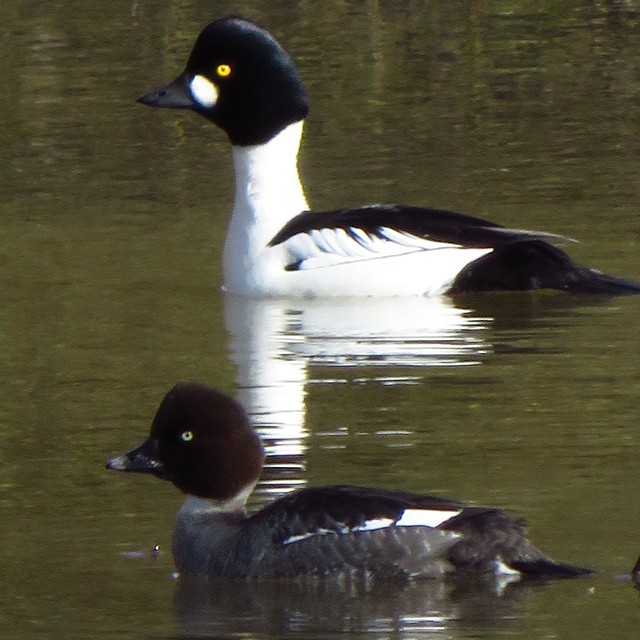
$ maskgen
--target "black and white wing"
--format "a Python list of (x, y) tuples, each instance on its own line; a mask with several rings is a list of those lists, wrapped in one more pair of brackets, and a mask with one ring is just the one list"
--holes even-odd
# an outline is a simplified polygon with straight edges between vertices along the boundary
[(268, 539), (264, 541), (265, 554), (255, 571), (276, 575), (332, 574), (348, 572), (392, 576), (412, 577), (417, 575), (440, 577), (452, 567), (447, 558), (450, 548), (462, 537), (456, 531), (438, 528), (459, 516), (467, 507), (457, 502), (444, 499), (418, 496), (414, 494), (361, 487), (335, 486), (304, 489), (285, 496), (250, 518), (252, 531), (261, 530)]
[(501, 290), (555, 289), (576, 294), (626, 295), (640, 293), (640, 284), (579, 265), (557, 246), (573, 240), (556, 234), (508, 228), (483, 219), (444, 210), (409, 206), (375, 205), (360, 208), (321, 212), (303, 212), (288, 222), (271, 241), (270, 246), (285, 246), (285, 270), (301, 271), (347, 263), (354, 263), (383, 258), (406, 256), (417, 253), (439, 259), (429, 261), (432, 280), (424, 291), (456, 293)]
[(566, 238), (552, 234), (507, 228), (483, 219), (443, 210), (420, 207), (389, 205), (375, 205), (357, 208), (320, 212), (303, 212), (287, 223), (270, 242), (270, 246), (285, 245), (289, 256), (287, 270), (303, 270), (350, 262), (403, 255), (419, 251), (435, 251), (445, 249), (491, 249), (514, 241), (531, 240), (543, 240), (547, 242), (567, 242)]
[(278, 500), (249, 519), (251, 531), (263, 530), (265, 553), (256, 570), (274, 575), (334, 574), (347, 571), (382, 576), (421, 577), (441, 577), (453, 569), (511, 577), (526, 575), (545, 578), (574, 577), (591, 573), (588, 569), (556, 562), (547, 557), (530, 542), (526, 535), (524, 520), (512, 517), (500, 509), (469, 505), (444, 498), (366, 487), (335, 486), (303, 489)]

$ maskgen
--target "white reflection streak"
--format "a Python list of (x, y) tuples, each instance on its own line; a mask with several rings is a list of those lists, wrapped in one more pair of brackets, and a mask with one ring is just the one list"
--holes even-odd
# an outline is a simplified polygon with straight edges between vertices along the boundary
[(305, 408), (306, 388), (309, 383), (338, 384), (346, 381), (338, 377), (313, 378), (309, 374), (310, 364), (326, 368), (364, 367), (385, 370), (384, 374), (358, 378), (360, 382), (371, 380), (386, 385), (419, 383), (424, 374), (389, 374), (389, 367), (416, 368), (470, 365), (477, 364), (481, 355), (488, 351), (481, 330), (487, 327), (488, 319), (470, 317), (468, 312), (444, 298), (338, 299), (307, 300), (293, 299), (253, 299), (225, 295), (225, 323), (230, 336), (230, 357), (237, 367), (238, 399), (248, 411), (265, 441), (268, 458), (268, 468), (281, 474), (288, 470), (299, 477), (278, 483), (277, 479), (260, 485), (269, 492), (285, 491), (298, 483), (306, 446)]
[[(226, 296), (225, 301), (225, 322), (230, 338), (230, 358), (237, 366), (238, 399), (248, 412), (263, 439), (267, 456), (266, 468), (273, 475), (302, 475), (307, 433), (305, 427), (305, 382), (307, 375), (307, 363), (305, 359), (290, 356), (294, 351), (295, 344), (304, 338), (294, 330), (290, 330), (286, 307), (264, 304), (260, 301)], [(272, 495), (289, 491), (297, 484), (303, 484), (302, 480), (290, 479), (280, 480), (276, 477), (260, 482), (260, 491)]]

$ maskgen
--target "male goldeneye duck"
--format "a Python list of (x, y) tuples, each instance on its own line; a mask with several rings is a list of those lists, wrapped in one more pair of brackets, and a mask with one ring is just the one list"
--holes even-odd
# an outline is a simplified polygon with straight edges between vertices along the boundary
[(224, 288), (230, 292), (259, 297), (283, 295), (311, 296), (422, 295), (499, 290), (557, 289), (574, 293), (628, 294), (640, 292), (640, 284), (621, 280), (575, 264), (555, 243), (565, 240), (552, 234), (511, 229), (488, 221), (448, 211), (412, 206), (378, 205), (318, 212), (309, 211), (297, 169), (297, 155), (308, 104), (306, 92), (292, 59), (268, 32), (243, 19), (229, 16), (207, 25), (197, 38), (184, 71), (172, 83), (137, 99), (148, 106), (193, 110), (225, 130), (233, 147), (236, 186), (235, 201), (224, 247)]
[(342, 485), (297, 489), (249, 516), (245, 504), (260, 476), (264, 458), (263, 447), (243, 408), (232, 398), (199, 382), (188, 382), (176, 384), (163, 399), (154, 418), (148, 438), (137, 449), (107, 462), (107, 469), (148, 473), (172, 482), (188, 496), (176, 517), (172, 546), (176, 567), (180, 573), (243, 578), (291, 578), (305, 575), (398, 578), (439, 578), (453, 570), (505, 576), (511, 580), (523, 576), (550, 578), (573, 577), (588, 574), (591, 570), (555, 562), (544, 555), (525, 537), (524, 523), (495, 508), (470, 506), (458, 501), (395, 490)]

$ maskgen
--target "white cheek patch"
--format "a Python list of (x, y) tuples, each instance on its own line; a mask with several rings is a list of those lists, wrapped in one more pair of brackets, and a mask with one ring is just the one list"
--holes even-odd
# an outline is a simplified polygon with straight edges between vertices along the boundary
[(219, 95), (219, 91), (215, 84), (205, 77), (201, 75), (196, 75), (189, 84), (189, 88), (193, 99), (201, 106), (205, 108), (210, 108), (216, 105)]
[(462, 510), (452, 511), (446, 510), (410, 509), (406, 509), (403, 513), (400, 519), (396, 522), (396, 526), (426, 526), (434, 528), (442, 524), (452, 518), (460, 514)]

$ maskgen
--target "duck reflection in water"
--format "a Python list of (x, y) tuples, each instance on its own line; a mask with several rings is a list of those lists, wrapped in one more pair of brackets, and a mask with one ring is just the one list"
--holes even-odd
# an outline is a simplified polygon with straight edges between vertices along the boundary
[(408, 583), (386, 583), (367, 586), (330, 580), (297, 582), (293, 583), (208, 581), (185, 577), (177, 581), (174, 597), (174, 615), (181, 632), (195, 636), (220, 637), (237, 637), (243, 634), (270, 634), (283, 636), (305, 634), (315, 638), (322, 634), (349, 633), (366, 633), (368, 638), (449, 638), (455, 629), (480, 628), (485, 632), (515, 630), (525, 617), (528, 605), (542, 587), (537, 583), (516, 583), (497, 593), (495, 584), (483, 580), (423, 581)]

